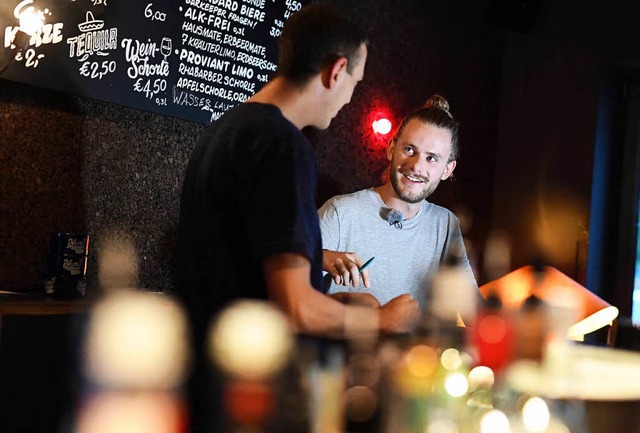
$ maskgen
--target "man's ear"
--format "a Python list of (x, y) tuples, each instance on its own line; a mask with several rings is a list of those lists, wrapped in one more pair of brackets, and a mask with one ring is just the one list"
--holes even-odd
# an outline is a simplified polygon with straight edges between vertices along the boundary
[(445, 180), (450, 177), (453, 173), (456, 166), (456, 162), (455, 160), (448, 163), (442, 176), (441, 175), (441, 180)]
[(396, 140), (392, 138), (389, 141), (386, 152), (388, 160), (391, 161), (392, 159), (394, 149), (396, 144)]
[(348, 61), (346, 57), (340, 57), (335, 61), (331, 65), (326, 67), (323, 72), (323, 84), (326, 88), (331, 89), (336, 85), (341, 72), (346, 72)]

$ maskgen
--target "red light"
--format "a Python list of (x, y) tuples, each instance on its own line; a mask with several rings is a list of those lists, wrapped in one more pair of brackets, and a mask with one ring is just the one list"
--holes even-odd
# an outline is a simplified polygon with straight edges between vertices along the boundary
[(272, 413), (275, 406), (274, 393), (266, 383), (245, 381), (232, 381), (227, 387), (224, 393), (224, 403), (227, 413), (236, 421), (246, 426), (262, 426), (267, 420)]
[(387, 134), (391, 131), (392, 127), (391, 121), (389, 119), (385, 118), (381, 118), (376, 120), (371, 124), (375, 133), (382, 135), (386, 135)]
[(512, 355), (514, 347), (514, 337), (512, 325), (506, 316), (502, 315), (501, 312), (479, 312), (476, 322), (471, 325), (470, 336), (477, 350), (477, 365), (483, 365), (492, 369), (495, 373), (499, 372), (511, 362)]
[(490, 344), (497, 344), (504, 338), (507, 332), (507, 326), (505, 321), (500, 317), (496, 315), (488, 315), (479, 321), (478, 326), (478, 336), (484, 341)]

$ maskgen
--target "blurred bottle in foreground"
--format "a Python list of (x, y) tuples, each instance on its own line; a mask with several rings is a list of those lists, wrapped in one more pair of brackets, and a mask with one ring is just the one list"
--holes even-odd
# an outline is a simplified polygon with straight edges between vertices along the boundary
[(221, 397), (215, 402), (222, 405), (223, 409), (222, 419), (213, 421), (218, 425), (211, 425), (212, 431), (221, 432), (239, 432), (249, 430), (255, 433), (269, 431), (277, 411), (283, 409), (279, 406), (280, 384), (280, 375), (289, 362), (293, 348), (293, 340), (288, 320), (276, 307), (265, 301), (249, 300), (240, 300), (230, 305), (220, 313), (211, 326), (208, 343), (210, 358), (213, 362), (212, 366), (222, 378)]
[(75, 423), (75, 432), (80, 433), (119, 433), (123, 432), (150, 433), (184, 433), (187, 427), (187, 416), (182, 396), (182, 385), (189, 367), (188, 332), (186, 319), (182, 310), (169, 296), (130, 289), (122, 289), (108, 294), (96, 303), (90, 314), (83, 355), (83, 387)]

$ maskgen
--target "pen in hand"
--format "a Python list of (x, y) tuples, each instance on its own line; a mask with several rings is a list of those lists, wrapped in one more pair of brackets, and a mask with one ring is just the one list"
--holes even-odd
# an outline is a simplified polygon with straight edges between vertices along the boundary
[(375, 256), (373, 256), (362, 265), (358, 270), (360, 274), (361, 274), (364, 269), (371, 264), (371, 263), (375, 258)]
[[(323, 283), (325, 292), (328, 291), (330, 285), (333, 280), (333, 276), (329, 273), (327, 273), (323, 278)], [(362, 271), (371, 264), (375, 257), (375, 256), (369, 259), (361, 266), (358, 269), (359, 274), (362, 274)], [(343, 277), (340, 274), (339, 279), (339, 281), (335, 283), (338, 285), (342, 285), (344, 281)]]

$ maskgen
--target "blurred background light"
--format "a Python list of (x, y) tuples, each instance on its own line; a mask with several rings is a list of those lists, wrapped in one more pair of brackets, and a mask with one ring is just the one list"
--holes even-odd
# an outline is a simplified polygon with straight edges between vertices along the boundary
[(459, 397), (464, 396), (467, 392), (469, 388), (469, 384), (467, 378), (464, 374), (460, 373), (454, 373), (448, 375), (445, 380), (445, 389), (450, 396), (455, 397)]
[(480, 427), (481, 433), (509, 433), (511, 430), (509, 421), (506, 415), (502, 412), (498, 410), (491, 410), (483, 416), (481, 420)]
[(406, 357), (406, 364), (409, 371), (415, 376), (424, 378), (433, 375), (437, 367), (438, 359), (436, 352), (433, 348), (425, 345), (415, 345), (408, 353)]
[(164, 393), (153, 394), (149, 393), (139, 393), (105, 392), (97, 395), (84, 403), (76, 425), (75, 433), (178, 433), (186, 431), (186, 419), (183, 405), (177, 400)]
[[(30, 6), (33, 2), (33, 0), (24, 0), (18, 3), (14, 9), (14, 16), (20, 21), (20, 30), (28, 35), (32, 35), (42, 28), (44, 21), (45, 12), (40, 10), (36, 10), (34, 6)], [(48, 12), (47, 8), (46, 12)]]
[(107, 387), (134, 389), (169, 389), (181, 385), (185, 377), (189, 359), (187, 322), (181, 307), (167, 295), (124, 290), (108, 296), (97, 304), (92, 312), (87, 337), (85, 366), (88, 377), (95, 382)]
[(279, 371), (287, 361), (293, 344), (289, 324), (286, 317), (275, 307), (264, 301), (242, 300), (231, 305), (221, 312), (218, 318), (212, 325), (209, 336), (209, 352), (211, 359), (215, 361), (219, 367), (231, 375), (255, 379), (268, 377)]
[(230, 381), (227, 386), (224, 393), (224, 402), (226, 413), (230, 415), (232, 419), (244, 426), (259, 426), (263, 424), (272, 413), (275, 406), (275, 399), (271, 387), (264, 383), (251, 381)]
[(425, 430), (425, 433), (458, 433), (459, 429), (454, 421), (450, 419), (436, 419), (428, 424)]
[(526, 401), (522, 409), (523, 423), (528, 432), (539, 433), (547, 431), (550, 421), (550, 414), (549, 409), (544, 400), (538, 397), (532, 397)]
[(472, 369), (469, 373), (468, 378), (471, 389), (476, 389), (480, 387), (489, 388), (493, 387), (494, 381), (494, 375), (493, 370), (486, 366), (477, 366)]
[(357, 422), (363, 422), (369, 420), (374, 413), (377, 405), (377, 398), (374, 392), (369, 387), (359, 385), (348, 388), (345, 393), (346, 415), (349, 420)]
[(507, 325), (504, 319), (497, 315), (489, 315), (480, 319), (478, 326), (478, 333), (480, 338), (484, 341), (490, 344), (495, 344), (501, 341), (506, 336)]
[(441, 357), (441, 362), (444, 368), (451, 371), (455, 371), (463, 365), (463, 362), (461, 358), (460, 353), (457, 349), (453, 348), (448, 348), (442, 352)]

